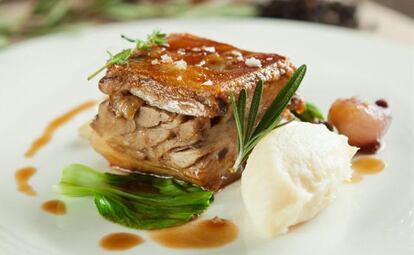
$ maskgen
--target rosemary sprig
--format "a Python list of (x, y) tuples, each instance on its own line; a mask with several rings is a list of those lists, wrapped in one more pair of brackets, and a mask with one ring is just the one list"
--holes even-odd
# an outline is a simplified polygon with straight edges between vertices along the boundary
[(246, 125), (245, 124), (246, 91), (243, 88), (236, 103), (235, 95), (231, 95), (231, 102), (234, 110), (233, 112), (237, 128), (238, 146), (237, 145), (238, 151), (236, 160), (232, 170), (233, 172), (237, 171), (241, 165), (245, 162), (249, 154), (262, 138), (266, 136), (271, 131), (285, 124), (279, 124), (281, 118), (280, 116), (289, 103), (291, 98), (295, 93), (304, 77), (307, 69), (306, 65), (302, 65), (295, 72), (287, 83), (273, 101), (255, 128), (254, 127), (256, 120), (258, 111), (260, 104), (263, 91), (263, 85), (261, 80), (258, 82), (254, 92)]
[(144, 51), (149, 50), (152, 46), (159, 45), (163, 45), (167, 43), (166, 37), (165, 33), (160, 32), (160, 30), (155, 30), (149, 35), (148, 35), (146, 40), (136, 39), (132, 39), (123, 35), (121, 35), (122, 38), (128, 41), (136, 44), (134, 48), (122, 50), (122, 51), (114, 55), (108, 51), (109, 58), (105, 64), (87, 77), (88, 81), (92, 79), (101, 72), (110, 66), (115, 64), (119, 65), (126, 64), (128, 60), (134, 51)]

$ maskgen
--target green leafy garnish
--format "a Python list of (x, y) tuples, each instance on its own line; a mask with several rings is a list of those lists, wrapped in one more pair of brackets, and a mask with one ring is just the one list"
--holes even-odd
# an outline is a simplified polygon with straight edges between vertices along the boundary
[(146, 40), (134, 39), (121, 35), (122, 38), (130, 42), (135, 43), (135, 48), (126, 49), (114, 55), (112, 53), (108, 52), (110, 58), (107, 61), (104, 65), (94, 72), (87, 77), (88, 80), (90, 80), (104, 70), (110, 66), (115, 64), (119, 65), (126, 64), (128, 60), (134, 51), (144, 51), (148, 50), (153, 46), (158, 45), (162, 45), (167, 43), (166, 34), (159, 31), (160, 30), (155, 30), (149, 35), (148, 35)]
[(114, 64), (118, 64), (119, 65), (127, 63), (127, 61), (131, 55), (132, 53), (132, 49), (126, 49), (114, 55), (111, 52), (107, 51), (108, 54), (110, 58), (107, 61), (105, 65), (101, 67), (97, 70), (91, 74), (89, 75), (87, 79), (90, 80), (93, 78), (102, 71), (108, 67)]
[(273, 101), (255, 128), (254, 127), (256, 120), (258, 109), (260, 104), (263, 91), (263, 87), (261, 79), (258, 82), (254, 92), (246, 125), (245, 124), (246, 92), (243, 88), (236, 103), (235, 95), (231, 96), (234, 117), (237, 129), (238, 145), (237, 144), (238, 151), (236, 161), (231, 171), (237, 171), (242, 164), (246, 161), (249, 154), (262, 138), (274, 129), (285, 124), (279, 124), (281, 118), (280, 116), (289, 103), (291, 98), (295, 93), (304, 77), (306, 70), (306, 65), (302, 65), (295, 72), (287, 83)]
[(73, 197), (94, 196), (95, 200), (95, 204), (100, 214), (105, 218), (111, 221), (131, 228), (140, 229), (157, 229), (180, 225), (189, 221), (203, 212), (210, 204), (214, 198), (214, 193), (188, 183), (171, 178), (163, 178), (147, 175), (139, 174), (119, 175), (108, 173), (103, 173), (83, 165), (78, 164), (74, 164), (64, 168), (62, 174), (60, 183), (56, 187), (57, 192), (64, 195)]
[(160, 30), (155, 30), (149, 35), (148, 35), (146, 40), (136, 39), (132, 39), (124, 35), (121, 35), (122, 38), (127, 40), (128, 41), (136, 44), (136, 45), (135, 49), (142, 50), (149, 50), (152, 46), (159, 45), (163, 45), (167, 43), (166, 36), (166, 34), (161, 32)]
[(301, 121), (315, 123), (323, 122), (325, 120), (323, 115), (319, 108), (313, 104), (309, 102), (306, 102), (305, 104), (305, 108), (303, 112), (299, 114), (295, 112), (293, 112), (297, 118), (299, 118)]

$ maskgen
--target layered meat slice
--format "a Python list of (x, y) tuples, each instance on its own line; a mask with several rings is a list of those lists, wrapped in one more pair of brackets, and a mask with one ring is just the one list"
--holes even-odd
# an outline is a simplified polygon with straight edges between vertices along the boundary
[(294, 69), (287, 58), (274, 54), (255, 53), (241, 50), (229, 45), (212, 41), (187, 34), (173, 34), (168, 36), (168, 46), (156, 46), (149, 51), (135, 53), (127, 65), (113, 65), (99, 83), (100, 89), (109, 97), (100, 105), (98, 114), (91, 125), (94, 131), (91, 137), (91, 143), (113, 166), (132, 171), (139, 171), (176, 177), (210, 189), (216, 190), (239, 177), (240, 172), (236, 173), (229, 171), (234, 163), (236, 155), (236, 129), (229, 98), (233, 94), (237, 96), (242, 89), (246, 89), (250, 97), (258, 80), (263, 80), (264, 84), (263, 100), (259, 112), (264, 111), (290, 77)]

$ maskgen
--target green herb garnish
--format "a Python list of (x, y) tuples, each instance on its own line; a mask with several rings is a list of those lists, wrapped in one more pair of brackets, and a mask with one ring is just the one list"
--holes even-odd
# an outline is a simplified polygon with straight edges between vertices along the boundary
[(89, 75), (87, 79), (90, 80), (100, 73), (100, 72), (104, 70), (108, 67), (114, 64), (118, 64), (119, 65), (127, 63), (127, 61), (131, 55), (132, 53), (132, 49), (126, 49), (114, 55), (111, 52), (107, 51), (109, 58), (104, 66), (101, 67), (97, 70), (91, 74)]
[(95, 200), (95, 204), (100, 214), (105, 218), (113, 222), (129, 227), (139, 229), (157, 229), (180, 225), (189, 221), (203, 212), (210, 204), (213, 200), (214, 193), (188, 183), (171, 178), (161, 178), (153, 176), (140, 174), (119, 175), (99, 172), (83, 165), (78, 164), (74, 164), (64, 168), (62, 174), (61, 181), (56, 187), (57, 192), (64, 195), (73, 197), (94, 196)]
[(148, 50), (153, 46), (158, 45), (162, 45), (167, 43), (166, 34), (159, 31), (160, 30), (155, 30), (149, 35), (148, 35), (146, 40), (134, 39), (121, 35), (122, 38), (128, 41), (136, 44), (134, 48), (124, 50), (114, 55), (108, 51), (109, 58), (105, 64), (97, 70), (88, 76), (87, 79), (90, 80), (104, 70), (110, 66), (115, 64), (119, 65), (126, 64), (128, 60), (134, 51), (144, 51)]
[(293, 111), (294, 115), (302, 121), (306, 122), (317, 123), (322, 122), (324, 121), (324, 117), (322, 113), (319, 108), (315, 105), (309, 102), (306, 102), (305, 104), (305, 108), (303, 112), (299, 114)]
[(306, 70), (306, 65), (301, 65), (296, 71), (271, 104), (255, 128), (254, 128), (259, 107), (261, 100), (263, 88), (262, 82), (260, 79), (255, 89), (250, 107), (250, 111), (247, 120), (245, 124), (246, 92), (243, 88), (236, 103), (235, 95), (231, 95), (231, 100), (234, 111), (233, 112), (237, 128), (238, 146), (237, 144), (238, 151), (236, 161), (231, 171), (237, 171), (242, 164), (246, 161), (249, 154), (262, 138), (274, 129), (285, 124), (279, 124), (281, 118), (280, 116), (289, 103), (291, 98), (295, 93), (304, 77)]
[(161, 32), (160, 30), (155, 30), (149, 35), (148, 35), (146, 40), (136, 39), (132, 39), (124, 35), (121, 35), (122, 38), (128, 41), (136, 44), (136, 45), (135, 49), (142, 50), (149, 50), (152, 46), (159, 45), (163, 45), (167, 43), (166, 36), (166, 34)]

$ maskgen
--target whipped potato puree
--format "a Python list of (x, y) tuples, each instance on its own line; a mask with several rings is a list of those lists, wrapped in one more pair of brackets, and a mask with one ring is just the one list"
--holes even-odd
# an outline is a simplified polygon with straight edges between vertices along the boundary
[(259, 231), (269, 236), (273, 236), (287, 232), (290, 226), (309, 220), (325, 208), (334, 197), (339, 186), (351, 177), (351, 159), (358, 149), (349, 145), (345, 136), (336, 134), (330, 131), (323, 124), (313, 124), (295, 121), (273, 131), (268, 135), (255, 147), (250, 156), (242, 176), (241, 185), (242, 198), (249, 215)]

